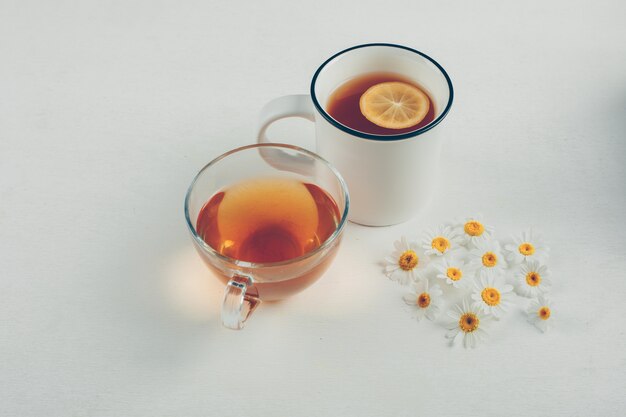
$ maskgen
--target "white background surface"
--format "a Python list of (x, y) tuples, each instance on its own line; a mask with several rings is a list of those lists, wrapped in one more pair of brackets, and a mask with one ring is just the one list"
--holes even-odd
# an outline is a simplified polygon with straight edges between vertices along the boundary
[[(423, 1), (295, 2), (42, 2), (0, 0), (0, 416), (357, 416), (470, 415), (621, 416), (626, 409), (626, 259), (625, 138), (626, 118), (626, 8), (621, 1), (427, 2)], [(314, 70), (328, 55), (355, 44), (384, 41), (405, 44), (430, 54), (449, 71), (455, 86), (455, 104), (447, 119), (439, 194), (428, 211), (409, 223), (384, 229), (348, 225), (340, 255), (325, 277), (309, 290), (285, 302), (262, 306), (241, 333), (220, 328), (218, 310), (222, 289), (194, 256), (183, 220), (182, 197), (196, 170), (223, 151), (252, 142), (259, 108), (274, 96), (306, 92)], [(447, 346), (442, 327), (413, 321), (401, 300), (402, 289), (381, 275), (379, 263), (402, 233), (413, 235), (448, 218), (482, 211), (503, 238), (529, 225), (542, 230), (552, 249), (556, 328), (544, 336), (526, 323), (519, 309), (493, 328), (490, 341), (473, 352)], [(272, 137), (311, 147), (314, 128), (305, 121), (292, 121), (271, 130)]]

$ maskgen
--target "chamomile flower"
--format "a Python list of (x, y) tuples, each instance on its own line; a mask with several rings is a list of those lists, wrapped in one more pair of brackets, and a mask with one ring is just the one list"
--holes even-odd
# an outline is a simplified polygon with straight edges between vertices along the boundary
[(395, 251), (389, 256), (385, 258), (385, 274), (390, 280), (398, 282), (403, 285), (418, 280), (417, 271), (424, 269), (424, 264), (425, 256), (419, 256), (419, 252), (418, 245), (414, 242), (407, 241), (406, 237), (402, 236), (399, 241), (394, 242)]
[(412, 284), (410, 290), (403, 298), (406, 304), (414, 308), (414, 317), (419, 321), (424, 317), (432, 321), (436, 318), (440, 311), (442, 301), (442, 291), (438, 284), (431, 285), (428, 278)]
[(452, 345), (455, 341), (460, 332), (463, 338), (463, 346), (473, 348), (480, 342), (484, 340), (487, 334), (485, 330), (489, 326), (490, 318), (482, 313), (479, 308), (470, 307), (465, 299), (461, 305), (456, 305), (453, 310), (447, 312), (449, 320), (445, 323), (448, 330), (446, 337), (451, 340)]
[(527, 261), (533, 260), (544, 261), (548, 259), (549, 249), (545, 244), (541, 236), (531, 230), (527, 230), (514, 237), (513, 235), (513, 243), (505, 245), (504, 249), (507, 251), (507, 260), (512, 263), (517, 264)]
[(461, 257), (452, 255), (450, 258), (443, 257), (439, 258), (431, 264), (436, 273), (437, 278), (445, 280), (446, 284), (451, 285), (456, 288), (467, 288), (473, 281), (475, 273), (475, 269), (463, 261)]
[(421, 243), (426, 255), (432, 255), (441, 256), (459, 248), (460, 238), (455, 230), (449, 226), (441, 225), (434, 230), (430, 230), (426, 232)]
[(536, 300), (532, 300), (526, 312), (527, 312), (528, 321), (543, 332), (547, 332), (551, 325), (552, 315), (551, 302), (542, 295), (540, 295)]
[(551, 283), (547, 266), (542, 264), (535, 260), (521, 263), (514, 277), (514, 284), (516, 293), (525, 297), (536, 297), (539, 295), (545, 294), (550, 289)]
[(475, 268), (479, 277), (499, 276), (506, 270), (506, 262), (504, 256), (502, 255), (500, 245), (498, 241), (492, 240), (494, 241), (486, 241), (477, 243), (475, 248), (470, 251), (470, 259), (469, 264)]
[(484, 223), (481, 215), (473, 217), (468, 217), (456, 223), (454, 227), (460, 238), (460, 243), (469, 249), (476, 246), (478, 243), (488, 241), (492, 238), (494, 231), (493, 227)]
[(502, 317), (512, 303), (511, 299), (513, 287), (510, 285), (501, 283), (495, 277), (491, 276), (486, 278), (484, 277), (474, 284), (474, 288), (471, 297), (474, 301), (473, 306), (482, 310), (485, 314), (490, 315), (497, 319)]

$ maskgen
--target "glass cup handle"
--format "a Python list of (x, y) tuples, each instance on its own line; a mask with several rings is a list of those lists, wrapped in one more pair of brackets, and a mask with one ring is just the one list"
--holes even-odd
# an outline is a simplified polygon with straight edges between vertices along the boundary
[(235, 330), (239, 330), (243, 328), (245, 322), (253, 311), (259, 305), (261, 300), (258, 297), (258, 293), (252, 285), (252, 281), (249, 277), (235, 275), (227, 284), (225, 290), (221, 313), (222, 323), (225, 327)]

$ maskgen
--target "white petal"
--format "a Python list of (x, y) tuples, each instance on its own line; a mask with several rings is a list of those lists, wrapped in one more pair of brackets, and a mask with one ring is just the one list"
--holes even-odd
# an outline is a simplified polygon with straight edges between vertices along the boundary
[(446, 333), (445, 337), (449, 339), (454, 339), (460, 331), (457, 326), (457, 328), (448, 330)]
[(407, 274), (403, 273), (398, 273), (394, 275), (394, 279), (392, 280), (402, 285), (406, 285), (409, 281)]
[(408, 305), (415, 306), (416, 302), (416, 295), (414, 294), (408, 293), (410, 294), (405, 294), (403, 297), (404, 302)]
[(392, 281), (396, 282), (400, 282), (405, 274), (403, 270), (398, 269), (387, 274), (388, 278)]
[(450, 318), (454, 320), (456, 321), (454, 322), (458, 322), (459, 318), (460, 320), (460, 315), (457, 313), (453, 311), (447, 311), (446, 315)]
[(547, 332), (547, 321), (544, 320), (540, 320), (535, 323), (535, 326), (540, 329), (543, 333)]
[(430, 287), (430, 291), (431, 297), (438, 297), (442, 296), (443, 292), (441, 288), (438, 284), (435, 284)]
[(399, 253), (396, 257), (395, 254), (392, 254), (392, 256), (388, 256), (383, 259), (390, 265), (398, 265), (398, 260), (400, 255)]
[(479, 328), (474, 332), (475, 334), (476, 339), (477, 343), (480, 342), (482, 342), (487, 339), (488, 335), (488, 333), (481, 328)]
[(403, 284), (401, 285), (408, 285), (416, 282), (416, 278), (414, 270), (409, 270), (411, 271), (406, 271), (403, 275), (404, 277), (401, 283)]

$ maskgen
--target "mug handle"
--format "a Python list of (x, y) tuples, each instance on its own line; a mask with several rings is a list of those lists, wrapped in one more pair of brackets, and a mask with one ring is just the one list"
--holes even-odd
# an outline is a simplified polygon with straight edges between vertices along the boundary
[(252, 285), (252, 281), (249, 277), (236, 275), (227, 283), (225, 290), (221, 313), (222, 323), (225, 327), (235, 330), (239, 330), (243, 328), (245, 322), (261, 301), (258, 296), (258, 291)]
[[(270, 125), (278, 120), (290, 117), (297, 117), (304, 118), (313, 122), (315, 121), (313, 104), (310, 95), (287, 95), (273, 100), (268, 103), (261, 109), (260, 120), (257, 137), (258, 143), (271, 143), (267, 137), (266, 132)], [(314, 163), (312, 159), (303, 155), (293, 156), (282, 150), (274, 149), (271, 150), (260, 148), (259, 151), (266, 162), (277, 169), (306, 175), (310, 171), (311, 167)]]
[(291, 117), (297, 117), (304, 118), (313, 122), (315, 121), (314, 114), (314, 109), (310, 95), (289, 95), (277, 98), (267, 103), (261, 111), (260, 120), (257, 137), (258, 143), (269, 143), (266, 132), (271, 124), (281, 119)]

